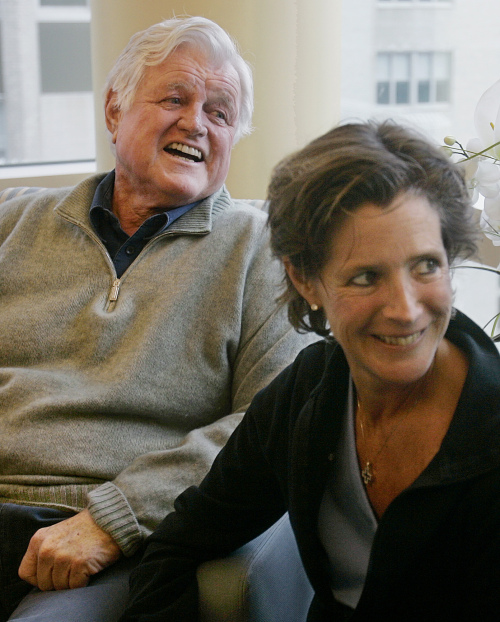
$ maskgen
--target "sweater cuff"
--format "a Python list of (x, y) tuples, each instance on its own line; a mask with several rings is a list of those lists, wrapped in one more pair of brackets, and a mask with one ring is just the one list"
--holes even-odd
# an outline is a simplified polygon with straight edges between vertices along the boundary
[(134, 554), (142, 541), (141, 529), (127, 500), (119, 488), (110, 482), (109, 481), (88, 493), (88, 504), (87, 508), (98, 525), (102, 529), (112, 536), (122, 551), (124, 555), (128, 557)]

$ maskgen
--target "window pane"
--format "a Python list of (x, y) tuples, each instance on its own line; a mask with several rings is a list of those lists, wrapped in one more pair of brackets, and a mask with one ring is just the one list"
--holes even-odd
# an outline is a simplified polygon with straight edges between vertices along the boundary
[(39, 23), (41, 79), (42, 93), (53, 93), (91, 91), (92, 85), (90, 55), (90, 25), (86, 23)]
[(410, 75), (410, 54), (393, 54), (392, 72), (393, 78), (397, 80), (400, 79), (408, 79)]
[(451, 63), (450, 54), (446, 53), (436, 53), (434, 56), (434, 75), (436, 79), (447, 79), (450, 74), (450, 67)]
[(377, 82), (377, 104), (389, 104), (390, 100), (390, 86), (388, 81), (384, 82)]
[(432, 55), (429, 53), (417, 53), (415, 57), (415, 77), (418, 79), (424, 79), (429, 80), (431, 77), (431, 69)]
[(376, 97), (377, 104), (389, 104), (390, 100), (390, 84), (389, 80), (390, 76), (390, 55), (388, 54), (381, 53), (377, 55), (377, 74)]
[(410, 87), (409, 82), (405, 82), (398, 81), (396, 84), (396, 104), (404, 104), (409, 103), (410, 99)]
[(419, 80), (418, 83), (418, 95), (417, 93), (418, 102), (421, 103), (430, 102), (431, 92), (431, 85), (429, 80)]
[(392, 77), (395, 81), (396, 91), (396, 104), (407, 104), (410, 100), (410, 85), (409, 81), (410, 73), (410, 54), (394, 54), (392, 64)]
[(415, 78), (417, 81), (417, 101), (420, 103), (427, 103), (431, 101), (431, 74), (432, 54), (428, 53), (416, 53), (414, 61), (414, 68)]
[(0, 114), (0, 165), (34, 164), (50, 162), (91, 161), (95, 159), (94, 99), (92, 88), (90, 53), (90, 11), (87, 0), (59, 2), (28, 0), (0, 0), (0, 15), (3, 39), (1, 47), (0, 70), (3, 98)]
[(390, 60), (391, 56), (386, 53), (379, 53), (377, 56), (377, 76), (379, 80), (388, 80), (390, 76)]
[(436, 80), (436, 102), (450, 102), (450, 82), (447, 80)]

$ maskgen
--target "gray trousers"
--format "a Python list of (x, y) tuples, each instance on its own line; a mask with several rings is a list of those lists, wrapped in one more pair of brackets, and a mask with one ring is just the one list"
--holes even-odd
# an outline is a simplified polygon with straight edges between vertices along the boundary
[(130, 558), (123, 558), (91, 579), (87, 587), (75, 589), (43, 592), (22, 581), (17, 575), (17, 569), (32, 536), (38, 529), (63, 520), (71, 515), (57, 510), (7, 504), (0, 504), (0, 622), (10, 620), (38, 622), (116, 622), (124, 610), (128, 594), (128, 581), (131, 570), (139, 562), (140, 554)]

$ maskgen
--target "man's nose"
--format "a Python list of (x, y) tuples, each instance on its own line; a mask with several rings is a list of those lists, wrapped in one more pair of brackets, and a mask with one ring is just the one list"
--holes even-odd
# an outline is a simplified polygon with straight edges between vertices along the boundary
[(201, 106), (197, 105), (186, 106), (182, 111), (181, 116), (177, 124), (180, 129), (186, 132), (191, 136), (198, 136), (207, 134), (207, 129), (204, 120), (203, 110)]

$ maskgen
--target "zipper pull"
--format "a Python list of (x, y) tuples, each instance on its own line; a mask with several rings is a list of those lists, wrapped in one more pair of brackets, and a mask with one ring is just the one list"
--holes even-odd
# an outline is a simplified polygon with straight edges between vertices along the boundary
[(109, 304), (110, 303), (115, 302), (118, 298), (119, 293), (120, 285), (121, 284), (120, 279), (115, 279), (112, 285), (108, 299)]

